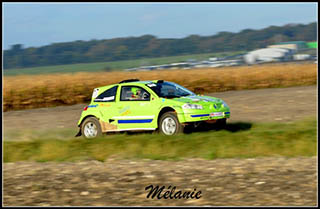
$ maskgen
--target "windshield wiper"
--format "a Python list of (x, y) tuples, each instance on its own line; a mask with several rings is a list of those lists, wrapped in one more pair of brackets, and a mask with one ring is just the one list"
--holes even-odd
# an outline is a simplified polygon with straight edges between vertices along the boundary
[(177, 96), (177, 98), (181, 96), (175, 95), (166, 95), (168, 96), (163, 96), (161, 97), (168, 98), (176, 98)]

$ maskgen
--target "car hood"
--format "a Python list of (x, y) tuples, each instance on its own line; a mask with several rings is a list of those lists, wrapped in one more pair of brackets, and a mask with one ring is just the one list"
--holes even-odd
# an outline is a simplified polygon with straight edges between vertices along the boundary
[(191, 96), (187, 96), (176, 98), (172, 98), (171, 100), (178, 102), (184, 103), (199, 104), (204, 106), (209, 105), (213, 103), (216, 104), (222, 104), (223, 102), (224, 101), (218, 98), (207, 96), (201, 96), (193, 95)]

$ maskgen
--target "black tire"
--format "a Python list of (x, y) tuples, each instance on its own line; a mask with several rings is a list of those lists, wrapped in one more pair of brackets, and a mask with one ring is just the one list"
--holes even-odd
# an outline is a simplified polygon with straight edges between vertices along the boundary
[[(98, 137), (102, 135), (102, 132), (99, 120), (97, 118), (93, 117), (88, 117), (90, 118), (86, 118), (84, 122), (81, 125), (81, 133), (83, 137), (89, 139)], [(91, 132), (89, 132), (90, 127), (92, 128)], [(93, 129), (96, 129), (96, 131), (93, 131)]]
[(216, 123), (213, 125), (215, 125), (215, 129), (217, 130), (221, 130), (226, 129), (227, 119), (225, 118), (221, 119), (218, 119)]
[[(160, 117), (159, 124), (159, 128), (158, 128), (160, 133), (166, 135), (175, 135), (181, 133), (183, 133), (184, 129), (184, 126), (180, 124), (176, 114), (175, 112), (166, 112)], [(173, 127), (173, 123), (175, 127), (174, 129)], [(171, 125), (169, 128), (168, 125)], [(170, 124), (167, 123), (171, 122), (170, 123)]]

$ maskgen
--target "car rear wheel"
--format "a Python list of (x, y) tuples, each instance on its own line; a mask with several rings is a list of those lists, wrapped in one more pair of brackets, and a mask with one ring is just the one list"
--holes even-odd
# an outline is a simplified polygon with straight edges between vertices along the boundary
[(86, 138), (95, 138), (102, 135), (101, 127), (99, 122), (98, 119), (97, 119), (93, 117), (90, 117), (86, 119), (85, 120), (82, 124), (81, 131), (82, 131), (82, 135)]
[(159, 130), (162, 134), (167, 135), (174, 135), (179, 133), (183, 133), (184, 128), (185, 127), (180, 124), (176, 115), (174, 112), (165, 112), (160, 118), (159, 126)]

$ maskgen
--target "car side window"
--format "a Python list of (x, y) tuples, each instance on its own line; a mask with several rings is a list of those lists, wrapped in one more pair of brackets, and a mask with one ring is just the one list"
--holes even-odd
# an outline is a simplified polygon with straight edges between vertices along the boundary
[(150, 95), (147, 91), (140, 87), (132, 86), (124, 86), (121, 88), (121, 92), (120, 101), (150, 101)]
[(97, 102), (111, 102), (115, 101), (116, 94), (118, 86), (115, 86), (105, 91), (96, 97), (94, 101)]

